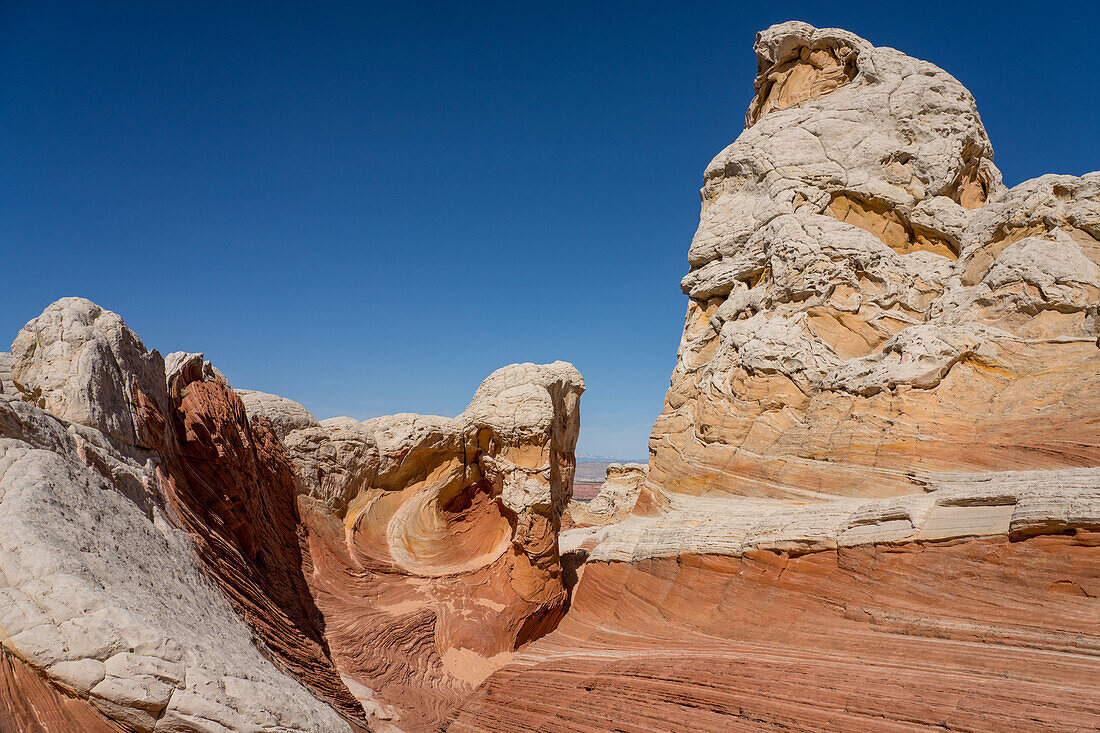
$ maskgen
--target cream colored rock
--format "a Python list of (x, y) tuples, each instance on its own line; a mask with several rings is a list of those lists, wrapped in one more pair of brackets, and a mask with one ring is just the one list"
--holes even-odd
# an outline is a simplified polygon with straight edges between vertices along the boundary
[[(313, 569), (308, 575), (336, 666), (347, 685), (370, 712), (375, 728), (436, 729), (446, 710), (510, 657), (514, 650), (553, 628), (568, 604), (556, 539), (564, 507), (571, 497), (583, 378), (572, 365), (558, 362), (546, 365), (516, 364), (499, 369), (482, 382), (466, 410), (455, 418), (405, 413), (359, 421), (342, 416), (292, 430), (281, 439), (294, 466), (299, 503), (309, 537)], [(264, 406), (254, 403), (248, 409), (257, 415)]]
[(849, 32), (788, 22), (763, 31), (757, 40), (758, 77), (744, 132), (712, 161), (705, 172), (700, 223), (688, 253), (690, 269), (681, 286), (690, 299), (676, 367), (650, 442), (650, 482), (664, 491), (816, 499), (839, 495), (888, 496), (922, 491), (946, 473), (1100, 465), (1100, 428), (1095, 420), (1100, 384), (1100, 175), (1041, 177), (1006, 191), (992, 162), (992, 150), (970, 93), (945, 71), (889, 48), (876, 48)]
[[(19, 391), (0, 395), (0, 638), (5, 647), (72, 696), (82, 698), (127, 729), (138, 731), (350, 731), (343, 719), (265, 657), (255, 644), (253, 633), (199, 565), (189, 536), (174, 525), (165, 507), (167, 398), (164, 359), (145, 348), (118, 316), (81, 299), (63, 299), (25, 327), (14, 345), (14, 376)], [(185, 369), (214, 373), (201, 354), (170, 354), (172, 373)]]
[(587, 502), (573, 500), (569, 505), (569, 514), (575, 525), (596, 525), (622, 520), (633, 511), (643, 488), (647, 474), (647, 468), (644, 464), (632, 463), (622, 464), (612, 463), (607, 466), (605, 473), (606, 478), (597, 495)]
[[(342, 516), (350, 500), (369, 489), (399, 491), (422, 480), (442, 463), (457, 457), (467, 469), (481, 471), (493, 478), (503, 502), (518, 514), (536, 506), (560, 513), (568, 499), (572, 484), (572, 452), (580, 429), (579, 398), (585, 386), (578, 370), (563, 361), (547, 365), (517, 364), (499, 369), (482, 382), (466, 410), (455, 418), (406, 413), (360, 421), (344, 417), (317, 422), (298, 404), (282, 398), (245, 392), (248, 412), (282, 419), (287, 431), (280, 436), (294, 459), (302, 492), (319, 501), (328, 511)], [(294, 415), (298, 425), (281, 416)], [(465, 463), (479, 461), (476, 468)]]
[(6, 393), (13, 394), (15, 391), (11, 379), (11, 372), (13, 364), (13, 357), (10, 353), (0, 352), (0, 394)]
[(788, 22), (762, 32), (756, 44), (760, 70), (744, 133), (706, 168), (700, 225), (688, 253), (691, 270), (681, 283), (689, 299), (685, 328), (665, 405), (652, 433), (650, 471), (642, 490), (660, 499), (618, 521), (584, 526), (561, 534), (560, 551), (590, 553), (593, 560), (632, 562), (687, 553), (738, 556), (748, 550), (801, 554), (865, 545), (955, 542), (980, 538), (1091, 531), (1099, 527), (1100, 403), (1100, 175), (1044, 176), (1005, 191), (972, 98), (951, 76), (933, 66), (841, 31)]
[(118, 315), (82, 298), (64, 298), (54, 303), (22, 329), (12, 345), (12, 382), (25, 400), (65, 420), (95, 428), (114, 440), (151, 449), (159, 447), (163, 439), (163, 417), (167, 405), (163, 360), (156, 351), (148, 351)]
[(252, 390), (236, 389), (235, 391), (242, 400), (249, 415), (260, 415), (270, 420), (278, 438), (283, 439), (291, 432), (305, 428), (316, 427), (320, 424), (311, 412), (298, 403), (286, 398)]
[(321, 503), (330, 512), (342, 516), (350, 500), (371, 486), (377, 476), (380, 457), (374, 434), (362, 423), (351, 418), (339, 417), (294, 429), (282, 437), (295, 466), (299, 493), (308, 495)]
[(670, 510), (655, 516), (630, 516), (621, 522), (564, 531), (559, 540), (561, 553), (583, 551), (592, 560), (629, 562), (685, 554), (740, 556), (747, 550), (765, 550), (796, 555), (864, 545), (943, 542), (1003, 536), (1017, 539), (1037, 534), (1056, 534), (1077, 530), (1094, 531), (1100, 529), (1100, 468), (957, 475), (931, 488), (928, 494), (885, 498), (839, 498), (800, 504), (783, 500), (714, 496), (706, 498), (672, 494)]
[(115, 447), (107, 436), (90, 428), (63, 421), (23, 401), (0, 396), (0, 621), (4, 646), (76, 695), (87, 699), (109, 717), (137, 731), (335, 731), (351, 729), (339, 716), (271, 664), (253, 644), (253, 634), (197, 565), (187, 535), (172, 526), (158, 501), (160, 475), (157, 456)]

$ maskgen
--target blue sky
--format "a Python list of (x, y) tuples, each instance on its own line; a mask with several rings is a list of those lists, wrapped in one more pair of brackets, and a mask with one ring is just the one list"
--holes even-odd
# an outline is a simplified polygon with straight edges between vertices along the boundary
[(236, 386), (274, 392), (300, 401), (322, 418), (345, 414), (360, 418), (402, 411), (455, 415), (462, 410), (480, 380), (500, 365), (520, 361), (572, 360), (587, 378), (579, 451), (625, 458), (642, 457), (672, 369), (686, 304), (678, 286), (698, 214), (698, 190), (706, 163), (740, 133), (756, 66), (751, 48), (755, 31), (790, 18), (845, 29), (945, 67), (973, 91), (1009, 185), (1049, 171), (1078, 174), (1100, 168), (1100, 80), (1088, 60), (1100, 14), (1095, 3), (1044, 3), (1017, 12), (1011, 3), (443, 3), (6, 3), (0, 4), (0, 251), (5, 274), (0, 303), (2, 343), (58, 296), (83, 295), (121, 314), (151, 348), (205, 352)]

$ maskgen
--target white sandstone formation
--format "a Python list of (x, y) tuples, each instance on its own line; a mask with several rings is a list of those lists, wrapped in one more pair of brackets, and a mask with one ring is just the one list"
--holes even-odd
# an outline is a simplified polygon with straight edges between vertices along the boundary
[(605, 480), (596, 496), (586, 502), (574, 500), (570, 502), (568, 511), (575, 525), (594, 525), (620, 521), (633, 511), (638, 500), (647, 477), (647, 466), (636, 463), (609, 463), (605, 470)]
[(174, 526), (164, 506), (162, 456), (134, 444), (164, 427), (148, 405), (162, 409), (166, 402), (164, 362), (155, 351), (148, 351), (117, 315), (82, 299), (66, 298), (52, 305), (21, 332), (13, 347), (16, 394), (0, 394), (0, 626), (3, 646), (72, 695), (85, 699), (112, 719), (135, 731), (338, 731), (351, 729), (333, 710), (309, 694), (302, 685), (276, 668), (254, 644), (252, 632), (197, 564), (188, 536)]
[[(757, 39), (759, 74), (744, 132), (705, 169), (700, 223), (688, 253), (690, 270), (681, 283), (690, 305), (666, 403), (651, 436), (650, 482), (663, 490), (808, 499), (842, 495), (894, 495), (922, 491), (943, 474), (1095, 465), (1100, 459), (1100, 432), (1090, 417), (1100, 406), (1092, 397), (1100, 386), (1100, 300), (1100, 176), (1042, 176), (1007, 191), (992, 161), (992, 150), (970, 93), (945, 71), (892, 49), (875, 47), (851, 33), (790, 22), (768, 28)], [(1061, 439), (1066, 430), (1078, 432), (1073, 446)], [(1044, 432), (1027, 429), (1037, 419), (1050, 427)]]

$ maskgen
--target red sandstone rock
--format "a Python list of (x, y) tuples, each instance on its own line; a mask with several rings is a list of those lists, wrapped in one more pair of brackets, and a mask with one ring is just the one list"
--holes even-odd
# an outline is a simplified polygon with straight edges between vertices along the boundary
[[(376, 725), (393, 724), (407, 730), (436, 730), (451, 709), (520, 647), (554, 629), (566, 610), (567, 598), (556, 540), (561, 514), (570, 496), (583, 380), (569, 364), (515, 365), (498, 370), (482, 383), (466, 411), (456, 419), (403, 414), (360, 423), (341, 417), (291, 431), (284, 437), (298, 472), (299, 508), (308, 534), (310, 591), (324, 619), (325, 636), (338, 671), (363, 692)], [(265, 400), (255, 398), (254, 409), (262, 411)]]
[[(768, 29), (758, 37), (759, 75), (744, 134), (707, 168), (701, 221), (682, 286), (691, 299), (677, 366), (652, 438), (652, 473), (623, 476), (577, 515), (561, 558), (557, 537), (572, 488), (582, 379), (569, 364), (514, 365), (491, 374), (458, 419), (409, 415), (318, 421), (298, 404), (256, 392), (235, 393), (201, 356), (174, 354), (165, 366), (115, 315), (79, 298), (59, 301), (19, 333), (11, 359), (0, 359), (0, 583), (4, 652), (0, 664), (0, 730), (417, 730), (493, 731), (844, 730), (1074, 731), (1100, 729), (1100, 446), (1095, 398), (1100, 267), (1100, 177), (1046, 176), (1005, 191), (972, 98), (945, 72), (842, 31), (790, 23)], [(196, 630), (205, 620), (235, 652), (217, 655)], [(190, 616), (178, 625), (148, 617), (150, 607)]]
[(322, 699), (353, 720), (366, 722), (362, 706), (345, 686), (330, 659), (321, 616), (313, 600), (304, 574), (312, 567), (305, 550), (305, 536), (296, 507), (294, 476), (290, 460), (265, 417), (248, 418), (241, 400), (198, 354), (179, 361), (168, 377), (170, 414), (174, 437), (166, 461), (168, 497), (181, 524), (191, 533), (197, 554), (205, 568), (279, 663)]
[(69, 696), (34, 671), (29, 666), (6, 651), (0, 649), (0, 733), (119, 733), (125, 730), (113, 723), (86, 701)]
[(879, 731), (924, 730), (991, 731), (1084, 731), (1100, 726), (1100, 535), (1086, 533), (1010, 542), (1005, 538), (946, 545), (872, 546), (792, 557), (770, 552), (751, 553), (741, 558), (689, 556), (625, 563), (591, 563), (584, 567), (574, 605), (557, 631), (530, 646), (486, 682), (457, 712), (449, 731), (620, 731), (719, 730)]

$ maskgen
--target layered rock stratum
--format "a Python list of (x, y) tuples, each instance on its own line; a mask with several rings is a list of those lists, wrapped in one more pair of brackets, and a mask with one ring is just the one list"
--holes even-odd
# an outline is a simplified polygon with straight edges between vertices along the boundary
[(705, 170), (700, 221), (681, 286), (689, 301), (684, 330), (663, 409), (651, 433), (648, 477), (609, 477), (600, 500), (569, 507), (578, 526), (563, 533), (559, 546), (578, 576), (570, 612), (555, 632), (527, 647), (458, 709), (450, 730), (1082, 731), (1100, 729), (1100, 322), (1100, 174), (1043, 176), (1006, 189), (972, 96), (947, 72), (846, 32), (793, 22), (771, 27), (757, 37), (758, 72), (744, 130)]
[(81, 298), (65, 298), (26, 325), (15, 340), (0, 394), (0, 662), (0, 730), (281, 731), (424, 730), (437, 726), (454, 704), (524, 644), (556, 627), (568, 604), (556, 539), (562, 511), (570, 497), (583, 379), (570, 364), (518, 364), (498, 370), (482, 383), (466, 411), (456, 419), (406, 414), (360, 422), (346, 417), (320, 421), (290, 400), (252, 391), (237, 393), (202, 354), (150, 352), (117, 315)]
[(743, 131), (705, 170), (700, 225), (690, 248), (685, 328), (664, 406), (651, 434), (649, 465), (610, 465), (600, 493), (589, 502), (571, 500), (583, 378), (570, 364), (514, 364), (489, 375), (457, 418), (415, 415), (320, 420), (292, 399), (233, 387), (201, 353), (150, 351), (118, 315), (80, 298), (61, 299), (23, 327), (0, 366), (0, 731), (714, 731), (1075, 731), (1100, 729), (1100, 174), (1042, 177), (1006, 189), (971, 94), (942, 69), (842, 31), (793, 22), (771, 27), (757, 37), (758, 72)]

